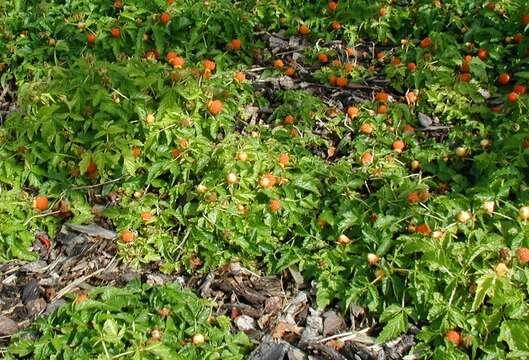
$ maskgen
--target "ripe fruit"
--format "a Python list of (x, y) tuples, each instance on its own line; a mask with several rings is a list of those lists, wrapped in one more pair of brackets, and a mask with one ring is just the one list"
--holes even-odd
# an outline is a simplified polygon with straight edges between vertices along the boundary
[(111, 29), (111, 36), (114, 38), (120, 38), (121, 34), (121, 29), (117, 27)]
[(369, 135), (370, 134), (373, 132), (373, 127), (368, 123), (362, 123), (359, 129), (361, 133)]
[(335, 30), (339, 30), (342, 26), (339, 22), (335, 21), (334, 20), (331, 24), (332, 29)]
[(141, 154), (141, 149), (138, 147), (134, 147), (132, 150), (132, 155), (134, 158), (138, 158)]
[(518, 259), (521, 264), (525, 264), (529, 262), (529, 249), (525, 247), (521, 247), (516, 250), (517, 257)]
[(460, 333), (454, 330), (451, 330), (447, 332), (445, 336), (446, 340), (448, 341), (457, 347), (461, 345), (461, 337)]
[(509, 270), (506, 264), (500, 262), (500, 263), (497, 264), (495, 268), (496, 275), (500, 277), (504, 277), (508, 274), (508, 270)]
[(396, 66), (401, 64), (401, 60), (397, 57), (393, 57), (391, 61), (391, 64)]
[(94, 175), (97, 171), (97, 165), (95, 163), (91, 162), (90, 162), (87, 167), (87, 171), (86, 169), (87, 174), (92, 175)]
[(230, 45), (229, 45), (231, 49), (235, 50), (239, 50), (241, 47), (241, 40), (239, 39), (233, 39), (232, 41), (231, 39)]
[(513, 92), (514, 92), (518, 94), (525, 94), (526, 92), (526, 87), (524, 85), (518, 84), (514, 87)]
[(384, 114), (386, 113), (388, 109), (386, 105), (383, 104), (381, 105), (377, 108), (377, 113), (380, 114)]
[(352, 242), (350, 238), (343, 234), (342, 234), (338, 237), (337, 241), (339, 244), (346, 245)]
[(271, 212), (276, 212), (280, 210), (281, 208), (281, 204), (280, 200), (276, 199), (273, 199), (269, 201), (268, 207)]
[(461, 70), (459, 70), (463, 73), (469, 73), (470, 71), (470, 65), (467, 63), (463, 63), (461, 67)]
[(39, 211), (43, 211), (47, 210), (49, 205), (49, 201), (47, 197), (46, 196), (38, 195), (40, 196), (36, 196), (33, 201), (33, 208), (39, 210)]
[(413, 72), (416, 70), (416, 64), (412, 62), (413, 63), (408, 63), (407, 66), (408, 71)]
[(328, 62), (328, 56), (326, 54), (322, 53), (321, 52), (318, 56), (318, 60), (321, 62), (326, 63)]
[(494, 11), (496, 6), (495, 3), (491, 2), (490, 2), (486, 4), (486, 8), (490, 11)]
[(264, 188), (266, 189), (273, 188), (276, 184), (277, 180), (275, 176), (273, 174), (269, 173), (262, 176), (259, 181), (259, 185)]
[(219, 100), (213, 100), (208, 103), (208, 111), (213, 115), (217, 115), (221, 112), (223, 107), (223, 103)]
[(519, 44), (523, 41), (523, 35), (519, 33), (515, 34), (513, 38), (516, 43)]
[(432, 40), (428, 37), (427, 37), (422, 40), (421, 39), (420, 46), (422, 48), (427, 48), (431, 46), (432, 44)]
[(286, 115), (283, 120), (283, 124), (286, 125), (290, 125), (294, 124), (295, 119), (294, 118), (292, 115)]
[(237, 183), (238, 179), (237, 175), (234, 173), (229, 173), (226, 177), (226, 182), (231, 185)]
[(495, 202), (491, 200), (487, 200), (483, 202), (482, 206), (483, 210), (485, 210), (486, 213), (490, 214), (494, 213), (495, 209)]
[(397, 140), (393, 142), (392, 147), (393, 150), (398, 152), (402, 152), (403, 151), (405, 147), (405, 143), (401, 140)]
[(149, 211), (144, 211), (140, 214), (142, 221), (147, 222), (152, 219), (152, 213)]
[(145, 122), (149, 125), (153, 124), (155, 120), (155, 118), (153, 114), (152, 113), (148, 113), (145, 118)]
[(289, 155), (285, 153), (281, 153), (278, 160), (280, 166), (283, 167), (287, 166), (289, 163)]
[(89, 33), (86, 35), (87, 41), (88, 44), (92, 44), (95, 43), (96, 39), (97, 38), (95, 34)]
[(178, 69), (182, 68), (185, 64), (185, 60), (183, 57), (179, 56), (175, 56), (175, 57), (170, 59), (169, 62), (173, 67), (174, 69)]
[(417, 95), (412, 90), (405, 95), (406, 100), (409, 105), (414, 104), (416, 103), (417, 99)]
[(180, 153), (182, 152), (178, 149), (175, 148), (171, 150), (171, 154), (174, 159), (178, 158), (182, 153)]
[(205, 337), (201, 334), (195, 334), (192, 338), (192, 344), (196, 346), (201, 345), (205, 343)]
[(420, 198), (418, 193), (416, 192), (410, 192), (407, 196), (407, 201), (410, 203), (416, 203), (420, 201)]
[(424, 223), (419, 225), (415, 228), (416, 232), (421, 234), (424, 235), (430, 235), (432, 232), (428, 225)]
[(286, 69), (285, 74), (288, 76), (293, 76), (295, 73), (295, 68), (291, 66), (290, 66)]
[(387, 15), (387, 11), (385, 7), (381, 7), (379, 11), (379, 16), (382, 17), (386, 16)]
[(347, 113), (350, 118), (353, 119), (359, 114), (359, 110), (358, 108), (354, 106), (351, 106), (347, 108)]
[(373, 266), (377, 265), (380, 259), (379, 258), (376, 254), (370, 253), (367, 256), (368, 265)]
[(124, 230), (121, 235), (121, 238), (123, 242), (128, 243), (132, 242), (134, 239), (134, 234), (132, 231), (128, 230)]
[(165, 12), (160, 15), (160, 21), (164, 24), (168, 24), (171, 18), (170, 14), (166, 12)]
[(471, 79), (471, 75), (468, 73), (463, 73), (459, 75), (459, 80), (463, 81), (464, 82), (469, 82)]
[(403, 128), (403, 133), (413, 133), (415, 130), (416, 129), (412, 126), (408, 124), (406, 124)]
[(525, 221), (529, 220), (529, 206), (522, 206), (519, 210), (519, 216), (521, 220)]
[(501, 73), (498, 78), (498, 82), (502, 85), (507, 85), (510, 81), (510, 75), (506, 73)]
[(522, 21), (525, 25), (529, 24), (529, 15), (522, 15), (521, 19)]
[(203, 62), (202, 62), (205, 69), (210, 71), (214, 71), (216, 67), (216, 63), (213, 61), (208, 59), (204, 59)]
[(282, 69), (284, 67), (284, 63), (281, 59), (277, 59), (273, 61), (273, 64), (274, 68), (278, 69)]
[(338, 4), (334, 1), (330, 1), (327, 6), (328, 10), (331, 11), (335, 11), (337, 8)]
[(456, 216), (456, 220), (460, 223), (465, 223), (472, 219), (472, 215), (470, 212), (466, 211), (460, 211)]
[(488, 54), (487, 50), (486, 50), (482, 48), (479, 49), (477, 54), (479, 58), (480, 58), (483, 62), (486, 58), (487, 60)]
[(301, 35), (305, 35), (309, 33), (310, 33), (310, 29), (305, 25), (301, 25), (298, 30), (298, 31)]
[(375, 99), (379, 102), (386, 103), (388, 100), (389, 96), (386, 92), (382, 91), (381, 91), (376, 94)]
[(346, 87), (348, 83), (348, 80), (344, 77), (338, 77), (336, 80), (336, 86), (341, 87)]
[(372, 164), (374, 156), (373, 158), (373, 156), (370, 152), (366, 152), (362, 155), (361, 160), (362, 165), (366, 166)]
[(246, 80), (246, 78), (245, 73), (244, 73), (240, 71), (236, 73), (234, 77), (234, 80), (238, 82), (242, 82)]
[(508, 96), (508, 100), (510, 103), (514, 103), (518, 100), (519, 94), (513, 91), (514, 92), (511, 92)]

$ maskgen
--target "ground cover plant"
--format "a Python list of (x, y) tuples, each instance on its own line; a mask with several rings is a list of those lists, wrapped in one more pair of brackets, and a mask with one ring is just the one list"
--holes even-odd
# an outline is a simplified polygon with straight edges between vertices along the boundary
[[(67, 2), (16, 1), (0, 7), (0, 81), (3, 89), (0, 128), (0, 261), (8, 264), (13, 261), (36, 261), (57, 247), (56, 239), (64, 224), (97, 224), (117, 232), (114, 241), (120, 261), (138, 268), (151, 267), (166, 274), (198, 276), (235, 261), (254, 271), (274, 275), (298, 273), (315, 288), (315, 308), (334, 307), (348, 315), (360, 308), (378, 342), (386, 342), (415, 329), (416, 343), (408, 352), (422, 358), (523, 358), (529, 356), (527, 315), (529, 244), (529, 98), (525, 92), (529, 75), (529, 7), (525, 1), (296, 1), (197, 1), (75, 0)], [(201, 300), (174, 288), (142, 288), (138, 284), (124, 289), (96, 289), (93, 302), (67, 305), (26, 330), (41, 339), (29, 347), (26, 333), (15, 337), (5, 350), (6, 356), (44, 358), (64, 350), (63, 357), (120, 356), (135, 350), (138, 358), (149, 356), (195, 358), (213, 355), (222, 342), (227, 343), (220, 358), (245, 358), (250, 346), (243, 334), (230, 334), (229, 321), (209, 327), (203, 315), (198, 326), (215, 340), (197, 349), (187, 346), (194, 320), (179, 315), (179, 323), (167, 330), (172, 338), (145, 346), (151, 327), (161, 328), (160, 319), (146, 318), (142, 330), (128, 318), (157, 312), (158, 296), (200, 305)], [(77, 316), (98, 317), (82, 347), (70, 349), (77, 334), (68, 333)], [(126, 336), (107, 344), (94, 333), (102, 328)], [(54, 348), (36, 346), (49, 340), (48, 329), (63, 329), (52, 341)], [(130, 295), (133, 305), (115, 305), (112, 298)], [(79, 315), (76, 307), (88, 306)]]

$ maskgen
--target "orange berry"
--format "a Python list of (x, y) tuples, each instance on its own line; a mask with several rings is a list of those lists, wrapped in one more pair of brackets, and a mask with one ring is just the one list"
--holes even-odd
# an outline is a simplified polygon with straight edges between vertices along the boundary
[(209, 112), (213, 115), (217, 115), (221, 112), (223, 107), (223, 103), (219, 100), (213, 100), (208, 103), (208, 108)]
[(89, 33), (86, 35), (87, 41), (88, 44), (92, 44), (95, 43), (96, 39), (97, 38), (95, 34)]
[(169, 63), (170, 61), (170, 60), (177, 57), (178, 55), (177, 53), (173, 51), (169, 51), (169, 53), (168, 51), (166, 55), (166, 59)]
[(333, 11), (335, 11), (337, 8), (338, 4), (334, 1), (330, 1), (327, 6), (328, 10)]
[(138, 147), (133, 147), (132, 151), (132, 155), (134, 158), (138, 158), (141, 154), (141, 149)]
[(39, 211), (43, 211), (47, 210), (49, 205), (49, 201), (47, 197), (46, 196), (38, 195), (40, 196), (36, 196), (33, 201), (33, 208), (39, 210)]
[(303, 35), (305, 35), (309, 33), (310, 33), (310, 29), (305, 25), (301, 25), (298, 30), (299, 33)]
[(276, 199), (273, 199), (269, 201), (268, 207), (271, 212), (276, 212), (280, 210), (281, 208), (281, 204), (280, 200)]
[(388, 101), (389, 96), (386, 92), (382, 91), (381, 91), (376, 94), (375, 98), (378, 102), (385, 103)]
[(259, 185), (264, 188), (272, 188), (276, 185), (277, 181), (276, 177), (273, 174), (269, 173), (262, 176), (259, 181)]
[(524, 85), (518, 84), (514, 87), (513, 92), (514, 92), (518, 94), (525, 94), (526, 92), (526, 87)]
[(359, 129), (361, 133), (368, 135), (372, 133), (373, 131), (373, 127), (368, 123), (364, 123), (362, 124), (361, 124)]
[(525, 264), (529, 262), (529, 249), (525, 247), (520, 247), (522, 248), (518, 248), (516, 252), (518, 259), (521, 264)]
[(234, 77), (234, 80), (238, 82), (242, 82), (246, 80), (246, 77), (244, 72), (239, 71), (239, 72), (236, 73)]
[(203, 63), (204, 68), (207, 70), (214, 71), (216, 67), (216, 65), (214, 61), (208, 59), (204, 59), (202, 63)]
[(514, 92), (511, 92), (508, 96), (508, 100), (510, 103), (514, 103), (518, 100), (519, 94), (513, 91)]
[(396, 66), (401, 64), (401, 60), (397, 57), (393, 57), (391, 61), (391, 64)]
[(350, 63), (346, 63), (345, 65), (344, 63), (344, 70), (347, 72), (352, 72), (353, 68), (354, 68), (354, 64)]
[(416, 70), (416, 64), (412, 62), (413, 63), (408, 63), (407, 66), (408, 71), (413, 72)]
[(281, 59), (277, 59), (273, 61), (273, 66), (277, 69), (282, 69), (284, 67), (284, 63)]
[(171, 18), (170, 14), (166, 12), (165, 12), (160, 15), (160, 21), (164, 24), (168, 24)]
[(170, 59), (169, 62), (173, 67), (173, 68), (178, 69), (182, 68), (185, 64), (185, 60), (184, 58), (179, 56), (175, 56), (175, 57)]
[(97, 165), (95, 163), (91, 162), (90, 162), (87, 167), (87, 168), (86, 172), (90, 175), (92, 175), (96, 173), (97, 171)]
[(420, 46), (422, 48), (427, 48), (431, 46), (432, 45), (432, 41), (431, 38), (427, 37), (422, 40), (421, 39)]
[(465, 63), (470, 63), (472, 60), (472, 55), (465, 55), (464, 59), (463, 59)]
[(347, 86), (348, 82), (348, 81), (345, 77), (341, 77), (341, 76), (336, 79), (336, 86), (340, 87), (342, 88)]
[(335, 86), (336, 86), (337, 78), (337, 76), (333, 75), (331, 75), (328, 80), (330, 85)]
[(506, 73), (501, 73), (498, 78), (498, 82), (502, 85), (507, 85), (510, 81), (510, 75)]
[(478, 56), (482, 61), (486, 59), (487, 59), (488, 55), (488, 54), (487, 50), (486, 50), (482, 48), (481, 47), (478, 51)]
[(232, 39), (230, 43), (230, 48), (234, 50), (239, 50), (241, 47), (241, 40), (239, 39)]
[(381, 7), (379, 11), (379, 16), (382, 17), (386, 16), (387, 14), (387, 9), (385, 7)]
[(380, 105), (377, 109), (377, 113), (380, 114), (384, 114), (386, 113), (388, 109), (387, 106), (382, 104), (383, 105)]
[(407, 196), (407, 201), (410, 203), (416, 203), (420, 201), (420, 198), (418, 193), (416, 192), (410, 192)]
[(361, 157), (361, 161), (362, 165), (366, 166), (372, 164), (373, 160), (373, 154), (372, 154), (369, 152), (365, 152)]
[(416, 232), (421, 234), (424, 235), (430, 235), (432, 231), (431, 230), (428, 225), (423, 223), (423, 224), (418, 225), (415, 229)]
[(152, 219), (152, 213), (149, 211), (143, 211), (140, 216), (141, 216), (142, 221), (147, 222)]
[(289, 164), (290, 158), (289, 160), (289, 155), (285, 153), (281, 153), (278, 160), (280, 166), (283, 167), (287, 166)]
[(283, 124), (286, 125), (290, 125), (294, 124), (295, 120), (293, 116), (291, 115), (286, 115), (283, 120)]
[(342, 26), (338, 21), (333, 21), (331, 24), (332, 29), (335, 30), (339, 30)]
[(415, 103), (417, 100), (417, 95), (412, 91), (411, 91), (407, 93), (405, 97), (408, 104), (415, 104)]
[(123, 242), (128, 243), (132, 242), (134, 240), (134, 236), (135, 237), (133, 232), (129, 230), (124, 230), (121, 235), (121, 238)]
[(355, 55), (356, 52), (355, 51), (353, 48), (346, 48), (346, 52), (347, 56), (351, 57)]
[(295, 68), (291, 66), (290, 66), (286, 69), (285, 74), (288, 76), (293, 76), (295, 73)]
[(114, 38), (120, 38), (121, 34), (121, 29), (117, 27), (111, 29), (111, 36)]
[(403, 151), (405, 147), (405, 143), (401, 140), (395, 140), (392, 145), (392, 149), (398, 152), (399, 152)]
[(172, 157), (176, 159), (177, 158), (181, 155), (181, 151), (178, 149), (175, 148), (171, 150), (171, 153)]
[(523, 23), (527, 25), (528, 23), (529, 25), (529, 15), (522, 15), (521, 19)]
[(446, 340), (453, 344), (457, 347), (460, 346), (461, 342), (461, 337), (460, 333), (454, 330), (451, 330), (447, 332), (445, 336)]
[(459, 79), (464, 82), (469, 82), (471, 79), (471, 75), (468, 73), (464, 73), (459, 75)]
[(411, 133), (415, 131), (415, 128), (412, 126), (408, 124), (406, 124), (403, 128), (403, 132), (406, 133)]
[(319, 61), (325, 63), (329, 62), (328, 61), (328, 56), (326, 54), (322, 53), (321, 52), (318, 56)]
[(516, 43), (519, 44), (523, 41), (523, 35), (519, 33), (515, 34), (513, 38)]
[(353, 119), (358, 116), (359, 112), (359, 109), (357, 107), (353, 106), (349, 106), (347, 109), (347, 113), (350, 118)]

